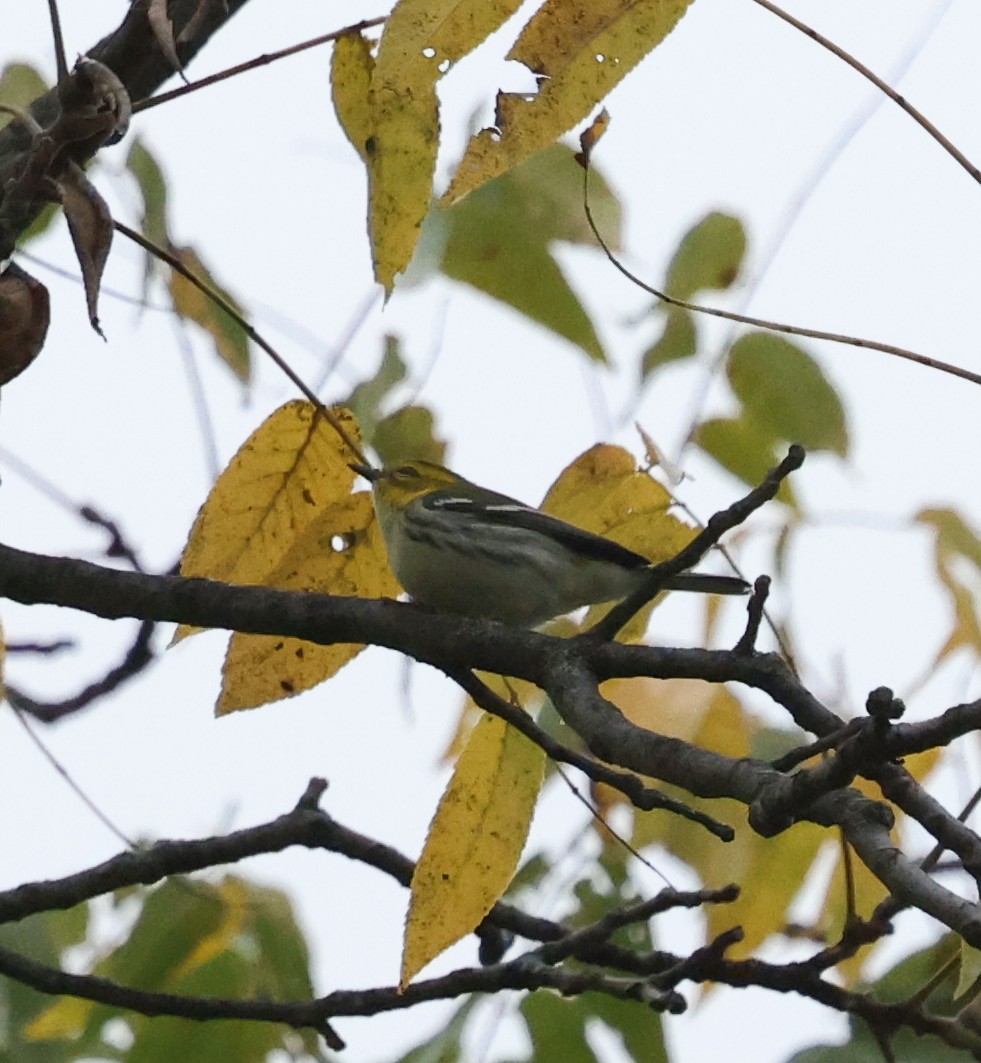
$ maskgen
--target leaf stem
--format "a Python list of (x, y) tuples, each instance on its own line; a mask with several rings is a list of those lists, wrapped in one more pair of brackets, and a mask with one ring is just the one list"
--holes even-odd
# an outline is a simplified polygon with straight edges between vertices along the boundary
[(257, 331), (229, 301), (202, 281), (175, 255), (118, 220), (113, 221), (115, 229), (178, 272), (208, 298), (228, 314), (271, 359), (324, 418), (337, 434), (359, 463), (366, 464), (366, 459), (359, 447), (331, 411), (296, 373), (281, 355)]

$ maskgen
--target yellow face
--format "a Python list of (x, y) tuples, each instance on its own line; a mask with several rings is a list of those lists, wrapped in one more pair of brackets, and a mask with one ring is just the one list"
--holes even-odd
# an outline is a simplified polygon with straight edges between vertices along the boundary
[(460, 478), (441, 465), (423, 460), (413, 460), (383, 469), (373, 485), (374, 490), (385, 505), (403, 508), (419, 496), (462, 482)]

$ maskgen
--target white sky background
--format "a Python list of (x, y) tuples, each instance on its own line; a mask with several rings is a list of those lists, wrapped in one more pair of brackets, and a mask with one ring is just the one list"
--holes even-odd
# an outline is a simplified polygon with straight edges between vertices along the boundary
[[(291, 807), (313, 774), (332, 780), (325, 807), (343, 823), (416, 854), (446, 776), (432, 766), (455, 722), (458, 697), (427, 669), (414, 668), (407, 712), (398, 657), (372, 650), (327, 685), (291, 702), (217, 721), (211, 716), (225, 637), (211, 633), (167, 653), (151, 675), (42, 736), (80, 785), (128, 834), (180, 838), (263, 821)], [(774, 589), (778, 603), (790, 602), (818, 695), (841, 690), (854, 710), (879, 683), (902, 690), (924, 670), (947, 630), (948, 606), (933, 583), (927, 537), (904, 523), (922, 505), (952, 505), (980, 524), (975, 486), (980, 437), (976, 387), (875, 353), (811, 344), (847, 400), (855, 440), (851, 462), (812, 457), (794, 483), (820, 523), (799, 538), (791, 574)], [(365, 235), (363, 169), (336, 124), (329, 99), (327, 50), (318, 49), (138, 116), (133, 126), (166, 167), (175, 235), (199, 249), (297, 371), (310, 382), (372, 288)], [(679, 237), (709, 209), (732, 210), (748, 224), (753, 265), (803, 181), (876, 90), (830, 55), (748, 0), (698, 0), (669, 39), (609, 99), (613, 122), (595, 160), (624, 201), (629, 263), (656, 284)], [(762, 316), (896, 343), (976, 370), (981, 188), (893, 104), (885, 102), (813, 193), (749, 309)], [(569, 460), (601, 437), (637, 448), (632, 432), (616, 432), (602, 410), (619, 411), (633, 379), (641, 338), (619, 324), (649, 304), (593, 252), (565, 253), (576, 286), (600, 312), (620, 374), (594, 371), (567, 345), (447, 282), (394, 298), (383, 314), (376, 309), (323, 394), (328, 399), (375, 371), (385, 330), (402, 333), (413, 368), (427, 374), (418, 399), (436, 410), (455, 468), (477, 480), (535, 502)], [(3, 394), (0, 446), (35, 467), (69, 496), (118, 520), (151, 569), (172, 564), (211, 481), (172, 320), (101, 299), (105, 344), (88, 329), (81, 288), (26, 263), (52, 290), (53, 322), (41, 359)], [(980, 7), (972, 0), (851, 3), (827, 0), (787, 6), (885, 77), (918, 39), (924, 42), (900, 89), (972, 159), (981, 161)], [(288, 852), (240, 868), (292, 888), (317, 950), (318, 990), (396, 980), (405, 894), (380, 876), (316, 854)], [(47, 765), (8, 714), (0, 722), (0, 887), (70, 873), (116, 853), (120, 847)], [(677, 1061), (703, 1060), (724, 1028), (728, 1059), (773, 1063), (830, 1031), (827, 1012), (792, 999), (723, 993), (692, 1016), (669, 1022)], [(132, 626), (4, 605), (4, 624), (12, 640), (80, 633), (83, 650), (47, 665), (14, 660), (9, 677), (42, 697), (71, 693), (122, 653)], [(253, 1), (189, 68), (193, 78), (378, 13), (362, 4)], [(2, 486), (3, 542), (46, 552), (96, 558), (104, 537), (82, 526), (6, 466)], [(194, 345), (224, 462), (269, 411), (295, 395), (289, 382), (262, 360), (250, 396), (196, 339)], [(495, 88), (530, 88), (528, 72), (500, 62), (513, 28), (446, 78), (444, 127), (453, 134), (440, 173), (457, 157), (468, 116), (489, 120)], [(437, 1008), (338, 1024), (353, 1063), (394, 1057), (440, 1019)], [(640, 407), (643, 423), (669, 451), (682, 437), (698, 377), (673, 370), (661, 376)], [(54, 74), (45, 3), (35, 0), (5, 14), (0, 63), (23, 58)], [(61, 5), (69, 53), (83, 50), (116, 25), (126, 7), (118, 0)], [(684, 495), (706, 517), (742, 490), (694, 452)], [(910, 704), (915, 719), (977, 694), (972, 675), (950, 666)], [(120, 171), (126, 145), (106, 151), (95, 181), (122, 219), (135, 223), (136, 191)], [(554, 791), (536, 821), (532, 842), (561, 844), (583, 813), (568, 795)], [(135, 293), (142, 267), (140, 253), (117, 237), (105, 284)], [(70, 267), (72, 259), (63, 222), (31, 252)], [(654, 622), (666, 639), (692, 615), (674, 602)], [(474, 962), (470, 941), (430, 970)], [(974, 788), (964, 773), (950, 781), (955, 801)], [(717, 387), (711, 409), (725, 410), (725, 389)], [(300, 329), (319, 338), (318, 350), (303, 346)]]

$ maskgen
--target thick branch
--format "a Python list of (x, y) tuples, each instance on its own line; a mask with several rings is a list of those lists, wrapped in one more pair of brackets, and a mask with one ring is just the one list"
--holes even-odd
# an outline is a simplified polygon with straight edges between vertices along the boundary
[[(647, 775), (678, 784), (699, 795), (708, 797), (731, 796), (750, 805), (765, 800), (767, 787), (786, 788), (791, 782), (762, 762), (749, 759), (733, 760), (645, 730), (631, 723), (598, 693), (594, 678), (568, 648), (552, 669), (546, 687), (560, 716), (581, 735), (594, 755)], [(970, 943), (981, 947), (981, 908), (944, 888), (902, 854), (889, 834), (894, 819), (889, 807), (869, 800), (855, 790), (842, 788), (817, 799), (799, 817), (825, 826), (839, 825), (867, 867), (899, 899), (923, 911), (962, 935)]]
[[(736, 680), (767, 692), (807, 728), (822, 734), (841, 729), (841, 720), (801, 687), (777, 656), (628, 646), (594, 640), (561, 640), (492, 623), (442, 615), (391, 601), (368, 601), (112, 571), (79, 561), (42, 557), (0, 546), (0, 594), (20, 602), (70, 605), (109, 618), (129, 616), (301, 638), (319, 643), (364, 642), (391, 647), (449, 673), (476, 668), (527, 679), (546, 690), (567, 723), (582, 736), (594, 755), (621, 767), (677, 784), (701, 796), (734, 798), (752, 806), (770, 787), (786, 786), (786, 777), (764, 762), (726, 757), (633, 726), (597, 692), (597, 681), (615, 676), (696, 677), (718, 682)], [(850, 789), (824, 795), (800, 815), (821, 825), (842, 825), (862, 859), (902, 902), (921, 908), (981, 948), (981, 914), (976, 905), (957, 897), (910, 863), (890, 840), (891, 812)]]
[(636, 808), (647, 811), (656, 809), (671, 812), (702, 826), (721, 840), (729, 842), (735, 839), (735, 833), (731, 827), (645, 784), (638, 776), (618, 771), (610, 766), (571, 749), (549, 735), (519, 706), (513, 705), (498, 695), (472, 673), (450, 673), (449, 677), (471, 696), (477, 706), (503, 719), (535, 743), (555, 762), (568, 764), (581, 770), (589, 779), (606, 784), (624, 794)]

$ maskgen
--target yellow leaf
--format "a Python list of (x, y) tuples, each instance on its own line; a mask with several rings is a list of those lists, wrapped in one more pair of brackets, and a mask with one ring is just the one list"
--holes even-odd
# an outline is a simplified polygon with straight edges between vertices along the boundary
[[(624, 448), (606, 444), (597, 444), (573, 461), (550, 487), (542, 505), (544, 511), (592, 532), (607, 536), (633, 549), (631, 543), (624, 541), (623, 529), (639, 516), (645, 516), (665, 532), (664, 543), (648, 542), (639, 552), (659, 561), (676, 553), (675, 542), (680, 536), (685, 543), (692, 537), (692, 529), (666, 513), (672, 502), (670, 493), (649, 475), (639, 470), (632, 455)], [(638, 542), (638, 528), (632, 528), (631, 537)]]
[(958, 580), (951, 569), (943, 562), (938, 562), (937, 566), (941, 581), (947, 587), (954, 605), (954, 622), (945, 643), (938, 651), (932, 665), (926, 674), (931, 675), (935, 672), (937, 666), (959, 649), (967, 647), (977, 656), (981, 651), (981, 628), (978, 621), (975, 596), (963, 583)]
[(962, 577), (965, 573), (965, 561), (976, 570), (981, 568), (981, 541), (974, 531), (957, 511), (949, 509), (924, 509), (916, 516), (916, 520), (929, 528), (935, 536), (935, 560), (938, 576), (950, 594), (954, 610), (954, 623), (945, 643), (938, 652), (933, 664), (928, 668), (925, 679), (934, 673), (936, 666), (960, 648), (967, 647), (976, 655), (981, 654), (981, 628), (979, 624), (975, 594)]
[[(709, 906), (706, 910), (706, 940), (736, 925), (742, 926), (745, 938), (731, 949), (734, 957), (743, 958), (755, 952), (767, 939), (785, 929), (787, 911), (799, 891), (828, 832), (802, 823), (774, 838), (761, 838), (746, 823), (746, 807), (737, 801), (697, 799), (679, 789), (678, 796), (687, 803), (735, 827), (737, 837), (727, 844), (681, 819), (663, 812), (635, 812), (631, 843), (639, 848), (658, 843), (694, 869), (706, 887), (718, 887), (734, 881), (742, 887), (739, 898), (731, 904)], [(612, 680), (601, 688), (630, 721), (643, 728), (739, 759), (751, 755), (753, 736), (760, 726), (733, 695), (724, 688), (696, 680), (645, 680)]]
[[(370, 130), (364, 144), (369, 177), (369, 229), (376, 279), (391, 293), (396, 275), (407, 267), (417, 243), (422, 222), (430, 206), (439, 135), (439, 117), (435, 83), (451, 65), (477, 45), (520, 6), (518, 0), (398, 0), (387, 20), (369, 82)], [(357, 136), (364, 132), (363, 124), (358, 125)]]
[(246, 926), (250, 903), (248, 893), (242, 881), (233, 877), (227, 877), (216, 887), (214, 897), (219, 903), (221, 920), (217, 926), (199, 939), (191, 950), (169, 974), (169, 981), (176, 982), (229, 950)]
[(960, 955), (960, 962), (957, 986), (953, 994), (953, 999), (956, 1000), (968, 992), (981, 976), (981, 951), (974, 948), (962, 939), (958, 938), (958, 944)]
[(744, 937), (726, 953), (734, 959), (748, 958), (773, 936), (786, 930), (788, 909), (800, 891), (828, 832), (812, 824), (797, 823), (774, 838), (763, 838), (744, 825), (737, 832), (736, 840), (726, 845), (716, 843), (715, 859), (703, 869), (710, 875), (706, 885), (722, 885), (730, 881), (740, 883), (740, 895), (733, 904), (709, 906), (706, 915), (706, 936), (709, 941), (735, 926), (742, 926)]
[[(624, 448), (599, 443), (588, 450), (563, 471), (548, 492), (542, 506), (543, 510), (586, 530), (603, 535), (655, 562), (672, 558), (694, 537), (695, 531), (667, 511), (673, 502), (670, 493), (647, 473), (639, 470), (632, 455)], [(646, 628), (650, 613), (649, 607), (634, 617), (619, 637), (626, 641), (639, 639)], [(583, 626), (590, 627), (608, 608), (604, 606), (588, 610)]]
[(495, 716), (485, 715), (475, 728), (441, 800), (412, 880), (400, 978), (403, 989), (430, 960), (475, 929), (506, 889), (517, 867), (543, 778), (544, 756), (540, 748)]
[[(181, 560), (182, 576), (209, 578), (233, 583), (264, 585), (308, 527), (330, 502), (349, 495), (355, 474), (347, 465), (352, 456), (336, 432), (308, 401), (295, 400), (278, 409), (250, 436), (215, 483), (193, 526)], [(348, 411), (335, 407), (332, 412), (353, 439), (357, 438), (357, 426)], [(178, 631), (178, 638), (190, 632), (183, 628)]]
[[(489, 688), (503, 698), (517, 702), (528, 712), (536, 712), (546, 697), (539, 687), (526, 680), (477, 671), (478, 678)], [(463, 702), (456, 728), (440, 758), (440, 763), (454, 763), (461, 754), (474, 728), (483, 715), (483, 711), (469, 695)], [(559, 629), (560, 621), (555, 621), (547, 629), (548, 633), (557, 637), (570, 637), (580, 631), (573, 624), (568, 631)]]
[(96, 1002), (72, 997), (61, 997), (36, 1015), (25, 1027), (23, 1031), (24, 1040), (31, 1042), (54, 1040), (73, 1040), (81, 1036), (87, 1025), (90, 1015), (96, 1006)]
[[(174, 308), (180, 317), (190, 319), (210, 335), (218, 355), (243, 382), (248, 382), (251, 375), (249, 339), (242, 325), (179, 272), (171, 270), (170, 287)], [(188, 270), (218, 294), (243, 317), (245, 313), (235, 299), (215, 280), (192, 247), (175, 247), (170, 249)]]
[(473, 137), (451, 183), (441, 202), (448, 205), (551, 143), (587, 115), (649, 51), (658, 45), (682, 17), (691, 0), (545, 0), (527, 25), (506, 58), (523, 63), (539, 80), (537, 94), (498, 93), (496, 127), (482, 130)]
[(367, 145), (373, 133), (370, 100), (370, 86), (374, 63), (370, 42), (360, 33), (344, 34), (335, 41), (331, 63), (331, 86), (333, 103), (341, 128), (363, 161), (368, 162)]
[[(287, 589), (369, 597), (395, 597), (401, 589), (388, 567), (383, 540), (373, 514), (371, 496), (363, 491), (327, 507), (303, 530), (279, 565), (265, 580), (266, 585)], [(234, 633), (230, 641), (223, 669), (223, 684), (216, 711), (220, 715), (282, 699), (311, 688), (330, 677), (363, 649), (361, 645), (344, 644), (324, 646), (293, 638)]]

